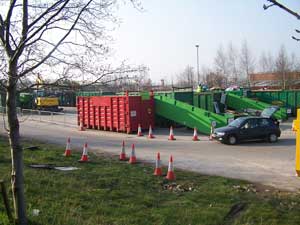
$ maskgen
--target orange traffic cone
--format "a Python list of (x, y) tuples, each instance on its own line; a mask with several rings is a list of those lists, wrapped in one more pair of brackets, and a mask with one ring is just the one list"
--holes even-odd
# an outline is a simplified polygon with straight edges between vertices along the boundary
[(209, 138), (210, 141), (214, 140), (213, 139), (213, 135), (212, 137), (214, 130), (212, 124), (211, 126), (211, 130)]
[(134, 143), (133, 145), (132, 143), (132, 149), (129, 161), (130, 164), (135, 164), (136, 162), (135, 147)]
[(140, 136), (138, 137), (143, 136), (141, 126), (142, 125), (138, 124), (138, 131), (137, 136)]
[(71, 151), (70, 140), (70, 136), (67, 140), (67, 142), (65, 152), (64, 154), (66, 157), (71, 156)]
[(152, 127), (150, 124), (149, 129), (149, 131), (148, 138), (152, 139), (155, 138), (152, 131)]
[(119, 158), (120, 161), (125, 161), (126, 160), (125, 145), (125, 141), (123, 140), (122, 144), (122, 148)]
[(157, 153), (156, 164), (154, 172), (154, 175), (157, 176), (162, 176), (162, 170), (161, 165), (160, 154), (159, 152)]
[(194, 129), (193, 139), (191, 140), (195, 141), (199, 141), (199, 140), (196, 127)]
[(88, 153), (87, 144), (86, 142), (83, 149), (83, 152), (80, 160), (78, 161), (81, 162), (88, 162), (89, 161), (88, 157)]
[(173, 129), (172, 125), (170, 128), (170, 134), (168, 140), (176, 140), (174, 136)]
[(85, 128), (83, 124), (83, 121), (81, 119), (80, 124), (79, 131), (85, 131)]
[(173, 158), (171, 154), (169, 161), (168, 171), (167, 174), (166, 179), (171, 180), (175, 180), (175, 177), (173, 165)]

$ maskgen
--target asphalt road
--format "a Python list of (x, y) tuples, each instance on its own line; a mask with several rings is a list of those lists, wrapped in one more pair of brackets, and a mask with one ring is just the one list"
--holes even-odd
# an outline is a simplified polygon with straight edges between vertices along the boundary
[[(21, 134), (23, 137), (35, 139), (57, 144), (65, 145), (67, 137), (71, 137), (71, 144), (73, 149), (81, 150), (85, 141), (89, 146), (89, 151), (98, 152), (106, 152), (114, 154), (119, 154), (122, 140), (126, 141), (126, 151), (129, 155), (131, 143), (135, 143), (136, 147), (136, 152), (138, 160), (142, 160), (154, 163), (156, 153), (160, 151), (162, 161), (164, 165), (168, 165), (168, 158), (172, 154), (174, 158), (175, 173), (177, 168), (184, 169), (210, 175), (215, 175), (246, 180), (253, 182), (272, 186), (280, 189), (292, 191), (299, 191), (300, 183), (300, 178), (296, 177), (294, 168), (295, 160), (295, 139), (294, 134), (290, 131), (290, 123), (286, 123), (282, 125), (283, 133), (278, 143), (254, 142), (241, 144), (234, 146), (224, 145), (214, 141), (209, 141), (207, 136), (200, 136), (200, 142), (195, 142), (191, 141), (193, 131), (182, 128), (174, 130), (177, 141), (168, 141), (168, 129), (158, 129), (154, 130), (156, 138), (150, 140), (145, 137), (136, 137), (136, 135), (91, 130), (83, 131), (79, 131), (73, 126), (35, 121), (27, 119), (21, 123)], [(3, 126), (3, 120), (0, 120), (0, 133), (5, 133)]]

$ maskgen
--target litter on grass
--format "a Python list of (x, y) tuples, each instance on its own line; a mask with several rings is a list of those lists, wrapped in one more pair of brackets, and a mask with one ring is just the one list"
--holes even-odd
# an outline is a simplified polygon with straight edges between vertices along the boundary
[(53, 164), (32, 164), (30, 165), (29, 166), (29, 167), (37, 169), (54, 169), (55, 165)]
[(53, 164), (33, 164), (28, 166), (32, 167), (30, 168), (41, 169), (53, 169), (61, 171), (71, 171), (79, 169), (80, 168), (74, 167), (68, 167), (56, 166)]
[(54, 167), (54, 169), (62, 171), (70, 171), (80, 169), (76, 167)]
[(33, 217), (34, 216), (38, 216), (40, 214), (40, 210), (38, 209), (33, 209), (32, 212)]

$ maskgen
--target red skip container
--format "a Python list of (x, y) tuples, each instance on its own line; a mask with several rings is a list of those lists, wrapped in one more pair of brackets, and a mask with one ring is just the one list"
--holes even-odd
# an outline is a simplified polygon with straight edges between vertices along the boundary
[(77, 105), (78, 125), (82, 124), (85, 127), (90, 129), (107, 130), (119, 132), (126, 132), (128, 133), (137, 132), (139, 123), (143, 129), (148, 129), (150, 125), (154, 128), (154, 103), (153, 92), (148, 97), (136, 96), (129, 96), (127, 92), (125, 96), (95, 96), (85, 97), (77, 96)]

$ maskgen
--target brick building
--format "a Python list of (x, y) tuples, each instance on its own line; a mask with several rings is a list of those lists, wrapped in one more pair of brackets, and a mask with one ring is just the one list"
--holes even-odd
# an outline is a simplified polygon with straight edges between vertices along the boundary
[(300, 72), (289, 72), (284, 74), (280, 73), (258, 73), (250, 74), (250, 80), (251, 88), (254, 89), (300, 89)]

